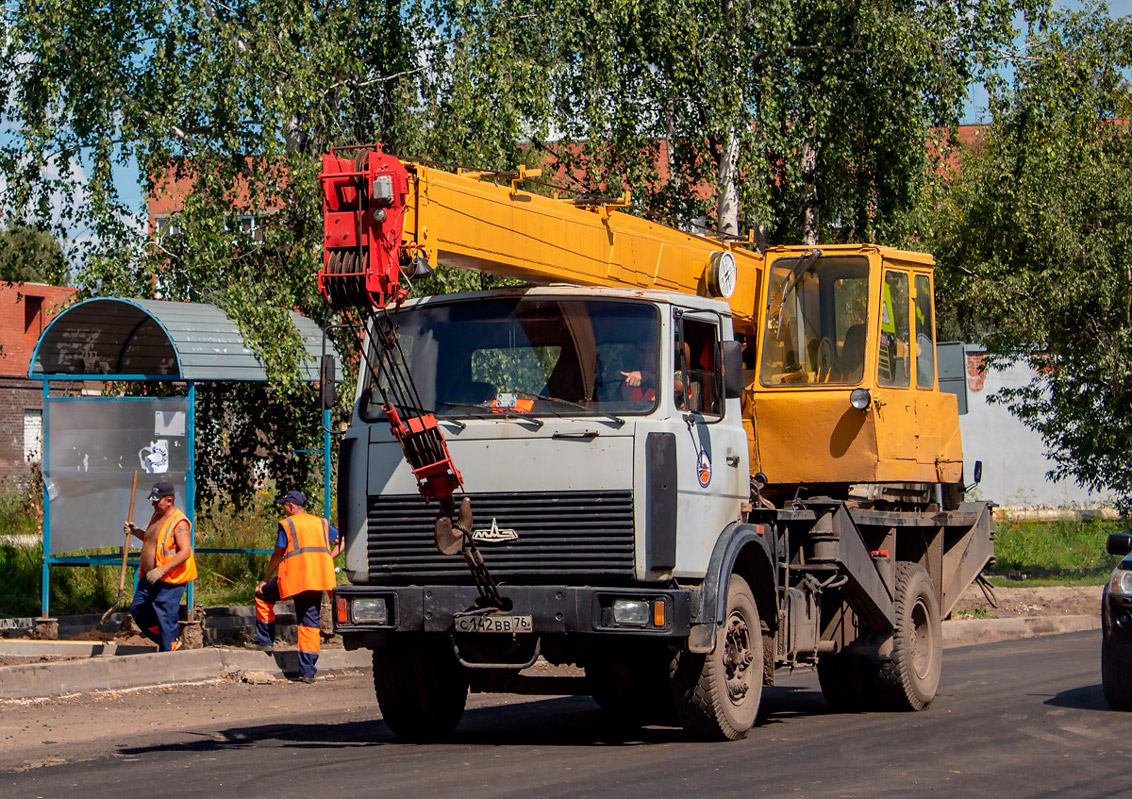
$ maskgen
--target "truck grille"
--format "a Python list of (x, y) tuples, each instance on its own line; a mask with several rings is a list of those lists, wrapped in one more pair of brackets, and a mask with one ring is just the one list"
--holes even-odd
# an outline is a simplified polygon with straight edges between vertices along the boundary
[[(595, 577), (632, 579), (634, 572), (633, 500), (631, 491), (580, 491), (557, 493), (483, 493), (471, 495), (475, 530), (491, 529), (494, 524), (504, 538), (511, 530), (518, 536), (514, 540), (476, 543), (496, 581), (539, 583), (589, 582)], [(426, 504), (419, 496), (370, 496), (368, 506), (368, 563), (371, 582), (389, 579), (399, 582), (471, 583), (471, 575), (461, 555), (443, 556), (435, 549), (433, 534), (436, 504)]]

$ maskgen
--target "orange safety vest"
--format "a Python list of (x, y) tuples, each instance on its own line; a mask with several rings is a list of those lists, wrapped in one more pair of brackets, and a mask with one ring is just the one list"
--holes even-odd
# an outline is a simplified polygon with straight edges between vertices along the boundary
[(333, 561), (330, 553), (329, 526), (326, 520), (308, 513), (301, 513), (279, 520), (287, 536), (287, 545), (279, 567), (278, 583), (280, 598), (286, 598), (305, 591), (320, 590), (332, 590), (336, 584)]
[[(182, 511), (174, 508), (172, 512), (159, 532), (155, 560), (156, 567), (160, 567), (178, 554), (175, 539), (173, 533), (176, 527), (182, 520), (189, 524), (190, 541), (191, 539), (192, 525)], [(162, 581), (173, 584), (182, 584), (196, 579), (197, 573), (194, 557), (191, 553), (187, 560), (165, 574)]]

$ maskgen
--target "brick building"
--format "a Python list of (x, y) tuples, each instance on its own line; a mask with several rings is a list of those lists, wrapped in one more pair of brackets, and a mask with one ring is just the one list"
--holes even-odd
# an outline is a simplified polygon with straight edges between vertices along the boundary
[(0, 494), (25, 483), (31, 473), (31, 465), (40, 461), (42, 441), (42, 381), (27, 379), (29, 362), (40, 334), (74, 294), (75, 289), (31, 283), (18, 284), (0, 283)]

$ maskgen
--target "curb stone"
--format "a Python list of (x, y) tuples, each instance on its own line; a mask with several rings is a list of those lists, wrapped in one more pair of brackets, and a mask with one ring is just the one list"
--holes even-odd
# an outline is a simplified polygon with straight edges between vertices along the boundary
[(1084, 615), (1006, 618), (1000, 619), (966, 619), (943, 622), (944, 648), (1048, 635), (1101, 629), (1100, 614)]
[[(286, 673), (298, 672), (298, 655), (296, 650), (279, 650), (274, 655), (265, 652), (220, 648), (208, 648), (170, 653), (155, 653), (116, 657), (95, 657), (90, 659), (0, 667), (0, 699), (35, 699), (96, 690), (118, 690), (221, 678), (239, 673), (262, 672), (281, 678)], [(327, 649), (320, 653), (318, 664), (320, 674), (324, 674), (371, 667), (371, 657), (368, 650)]]

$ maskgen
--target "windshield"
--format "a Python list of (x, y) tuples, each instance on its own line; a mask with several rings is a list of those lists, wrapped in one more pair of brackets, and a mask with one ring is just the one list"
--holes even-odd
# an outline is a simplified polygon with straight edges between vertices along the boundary
[(869, 271), (867, 258), (859, 256), (820, 257), (813, 261), (797, 258), (776, 260), (771, 272), (760, 374), (760, 382), (766, 386), (823, 383), (855, 384), (862, 380), (864, 373)]
[[(469, 416), (514, 413), (537, 415), (628, 414), (649, 412), (655, 407), (659, 318), (653, 305), (629, 301), (518, 297), (424, 305), (402, 310), (395, 315), (398, 336), (425, 409), (442, 416)], [(370, 374), (366, 374), (361, 410), (363, 417), (372, 420), (381, 416), (381, 395)]]

